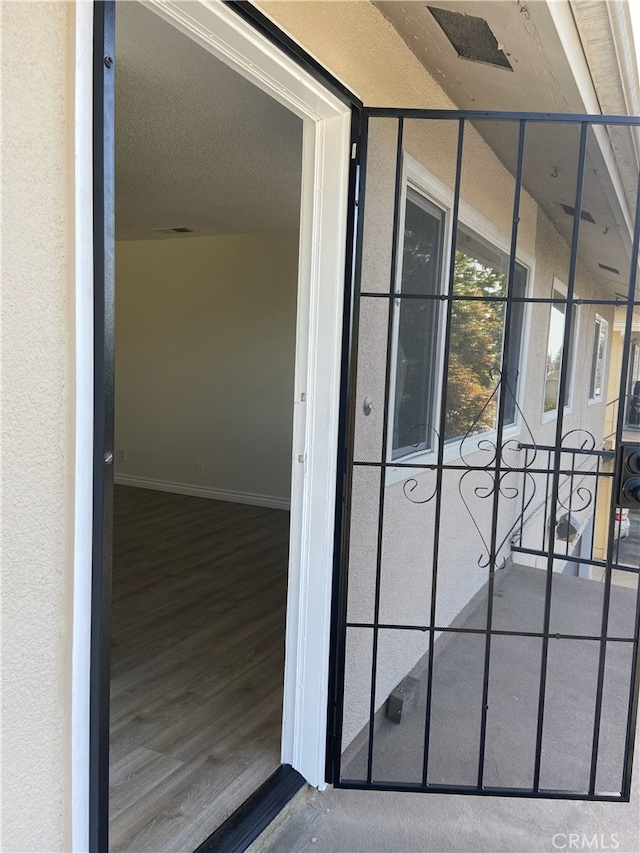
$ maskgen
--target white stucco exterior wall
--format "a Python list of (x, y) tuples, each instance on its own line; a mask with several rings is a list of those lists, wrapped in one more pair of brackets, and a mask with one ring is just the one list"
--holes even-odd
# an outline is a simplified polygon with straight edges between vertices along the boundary
[[(72, 3), (7, 1), (0, 4), (3, 34), (3, 258), (4, 322), (3, 400), (4, 422), (3, 491), (2, 686), (3, 690), (2, 847), (6, 851), (71, 850), (71, 639), (73, 588), (74, 495), (73, 491), (75, 394), (74, 384), (74, 190), (73, 139), (74, 7)], [(348, 4), (264, 3), (265, 10), (369, 103), (407, 107), (449, 108), (453, 105), (378, 11), (367, 2)]]
[(50, 851), (71, 849), (71, 647), (73, 528), (73, 438), (74, 398), (72, 362), (73, 332), (73, 124), (71, 117), (74, 60), (73, 5), (65, 3), (4, 2), (0, 5), (3, 32), (2, 129), (3, 366), (2, 370), (3, 442), (2, 733), (2, 848), (7, 851)]
[[(364, 100), (365, 106), (456, 109), (443, 87), (431, 77), (383, 15), (369, 3), (306, 2), (266, 0), (259, 6)], [(400, 479), (386, 486), (381, 583), (381, 623), (422, 624), (431, 601), (431, 561), (434, 502), (408, 507)], [(384, 291), (389, 287), (397, 123), (394, 119), (374, 119), (370, 125), (365, 199), (362, 291)], [(475, 562), (483, 549), (458, 493), (457, 478), (449, 473), (444, 480), (440, 566), (435, 622), (448, 625), (487, 580), (487, 572)], [(380, 459), (387, 331), (387, 307), (382, 300), (363, 300), (361, 305), (357, 399), (372, 398), (375, 407), (369, 418), (356, 409), (355, 456), (359, 461)], [(380, 475), (376, 469), (357, 468), (354, 475), (351, 529), (348, 620), (370, 622), (373, 617)], [(511, 229), (513, 178), (473, 127), (466, 127), (461, 198), (507, 239)], [(567, 282), (570, 249), (527, 192), (522, 191), (518, 245), (536, 262), (530, 274), (530, 296), (550, 298), (555, 276)], [(549, 305), (532, 306), (524, 336), (522, 409), (538, 443), (555, 443), (555, 421), (542, 418)], [(348, 745), (369, 716), (372, 631), (352, 628), (347, 638), (343, 747)], [(454, 182), (457, 135), (454, 123), (438, 122), (428, 125), (405, 121), (403, 150), (451, 190)], [(427, 638), (419, 632), (380, 632), (375, 707), (381, 706), (392, 689), (429, 648)], [(582, 428), (601, 436), (605, 404), (586, 406), (594, 310), (583, 309), (580, 314), (573, 409), (565, 415), (563, 432)], [(515, 501), (501, 502), (498, 542), (508, 530), (519, 512)], [(584, 298), (594, 298), (594, 286), (579, 264), (575, 291)], [(480, 526), (489, 531), (491, 501), (474, 501), (473, 509)], [(431, 493), (429, 475), (418, 475), (417, 495)], [(477, 109), (492, 109), (491, 91)], [(466, 481), (469, 493), (483, 479)], [(518, 436), (525, 442), (529, 438), (522, 424)], [(466, 456), (482, 465), (482, 456)], [(611, 322), (610, 310), (599, 311)], [(506, 557), (510, 550), (507, 542), (501, 554)]]

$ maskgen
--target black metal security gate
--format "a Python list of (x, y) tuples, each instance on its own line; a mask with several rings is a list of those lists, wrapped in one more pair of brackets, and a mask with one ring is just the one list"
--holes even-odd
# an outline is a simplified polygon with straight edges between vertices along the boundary
[(637, 171), (621, 179), (616, 158), (638, 130), (640, 119), (557, 115), (365, 110), (360, 160), (347, 478), (335, 647), (336, 677), (329, 722), (333, 783), (340, 787), (608, 800), (628, 800), (638, 694), (640, 534), (640, 418), (638, 414), (640, 311), (637, 288), (640, 195)]

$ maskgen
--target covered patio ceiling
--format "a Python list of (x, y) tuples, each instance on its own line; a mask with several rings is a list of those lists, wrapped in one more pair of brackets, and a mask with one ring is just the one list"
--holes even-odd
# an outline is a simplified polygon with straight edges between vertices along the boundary
[[(574, 73), (560, 44), (547, 4), (497, 3), (486, 0), (435, 0), (428, 2), (376, 0), (375, 4), (432, 77), (439, 82), (458, 109), (521, 112), (585, 113), (586, 109), (577, 96)], [(603, 291), (606, 299), (627, 294), (637, 177), (633, 132), (629, 128), (596, 128), (590, 131), (586, 159), (579, 260)], [(523, 185), (569, 244), (574, 218), (565, 208), (574, 208), (579, 141), (579, 128), (556, 125), (530, 125), (526, 146)], [(518, 123), (475, 122), (476, 128), (513, 175), (516, 171)], [(465, 46), (484, 46), (486, 57), (471, 48), (474, 59), (464, 58)], [(496, 64), (486, 46), (493, 41), (493, 53), (501, 52), (507, 63)]]

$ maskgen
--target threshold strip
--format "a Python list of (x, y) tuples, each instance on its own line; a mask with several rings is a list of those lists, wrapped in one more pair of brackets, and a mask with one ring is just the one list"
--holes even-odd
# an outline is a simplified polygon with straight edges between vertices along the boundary
[(291, 799), (306, 783), (305, 779), (288, 764), (283, 764), (222, 824), (196, 849), (193, 853), (243, 853), (269, 825)]

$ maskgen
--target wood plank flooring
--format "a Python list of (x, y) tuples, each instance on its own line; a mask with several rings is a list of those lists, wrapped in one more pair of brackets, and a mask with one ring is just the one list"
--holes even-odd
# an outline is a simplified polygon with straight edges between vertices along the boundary
[(115, 487), (112, 626), (110, 851), (192, 851), (279, 766), (289, 519), (287, 512), (120, 486)]

